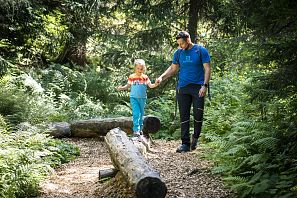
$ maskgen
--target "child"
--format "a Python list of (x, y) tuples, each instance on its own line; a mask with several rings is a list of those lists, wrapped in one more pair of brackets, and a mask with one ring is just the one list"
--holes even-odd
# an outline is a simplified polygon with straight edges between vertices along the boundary
[(131, 87), (130, 94), (130, 102), (132, 107), (133, 121), (133, 133), (136, 137), (140, 136), (142, 132), (143, 122), (144, 110), (146, 103), (147, 93), (146, 95), (147, 86), (151, 87), (149, 88), (154, 88), (158, 86), (158, 84), (154, 83), (153, 85), (147, 75), (144, 74), (145, 70), (146, 70), (145, 61), (142, 59), (136, 59), (134, 62), (135, 70), (133, 74), (130, 75), (128, 79), (128, 83), (126, 85), (117, 87), (117, 90), (126, 90)]

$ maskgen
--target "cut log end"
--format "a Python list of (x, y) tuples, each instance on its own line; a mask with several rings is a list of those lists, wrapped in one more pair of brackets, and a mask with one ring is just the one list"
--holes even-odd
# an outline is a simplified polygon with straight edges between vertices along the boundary
[(118, 171), (119, 170), (117, 170), (114, 168), (103, 168), (105, 169), (101, 168), (103, 169), (99, 169), (99, 180), (106, 179), (104, 178), (109, 178), (110, 176), (110, 178), (115, 176)]
[(167, 192), (167, 188), (165, 184), (158, 178), (150, 177), (145, 177), (138, 182), (136, 188), (136, 196), (140, 198), (153, 198), (151, 197), (158, 198), (163, 198), (165, 197)]
[(147, 116), (145, 117), (143, 123), (144, 121), (143, 130), (144, 134), (155, 133), (159, 131), (161, 127), (161, 123), (159, 118), (155, 116)]
[(61, 138), (70, 137), (71, 135), (70, 124), (69, 124), (66, 122), (55, 122), (57, 123), (52, 123), (48, 125), (49, 129), (48, 128), (48, 132), (52, 137), (57, 138)]

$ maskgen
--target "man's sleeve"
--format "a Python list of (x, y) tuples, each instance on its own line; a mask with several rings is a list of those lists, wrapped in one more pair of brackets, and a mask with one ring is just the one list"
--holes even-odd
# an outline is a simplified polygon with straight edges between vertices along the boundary
[(202, 62), (205, 63), (209, 63), (211, 59), (209, 53), (207, 49), (203, 47), (201, 47), (202, 58)]
[(175, 51), (173, 57), (172, 64), (179, 64), (179, 57), (180, 51), (179, 50), (181, 49), (179, 49)]

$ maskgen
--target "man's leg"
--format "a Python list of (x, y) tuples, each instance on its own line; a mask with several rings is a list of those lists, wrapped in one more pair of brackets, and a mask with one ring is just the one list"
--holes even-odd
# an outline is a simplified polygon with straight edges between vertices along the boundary
[(140, 109), (139, 104), (137, 100), (137, 98), (130, 97), (130, 101), (132, 108), (133, 124), (133, 133), (139, 132), (140, 130), (139, 120), (140, 116)]
[(193, 96), (193, 106), (194, 128), (194, 132), (192, 138), (192, 142), (191, 146), (193, 150), (196, 148), (198, 139), (200, 135), (202, 127), (203, 120), (204, 106), (204, 97), (199, 97), (198, 93), (199, 91), (198, 89), (198, 92), (194, 93)]
[(184, 144), (188, 146), (190, 146), (190, 137), (189, 133), (190, 123), (190, 111), (191, 107), (192, 99), (191, 95), (177, 93), (177, 99), (179, 106), (180, 118), (181, 136), (182, 144)]

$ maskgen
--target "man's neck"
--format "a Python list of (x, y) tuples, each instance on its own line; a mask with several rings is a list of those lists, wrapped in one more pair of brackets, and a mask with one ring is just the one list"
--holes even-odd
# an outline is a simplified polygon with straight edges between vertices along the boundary
[(187, 48), (184, 50), (189, 50), (193, 47), (193, 43), (189, 43)]

